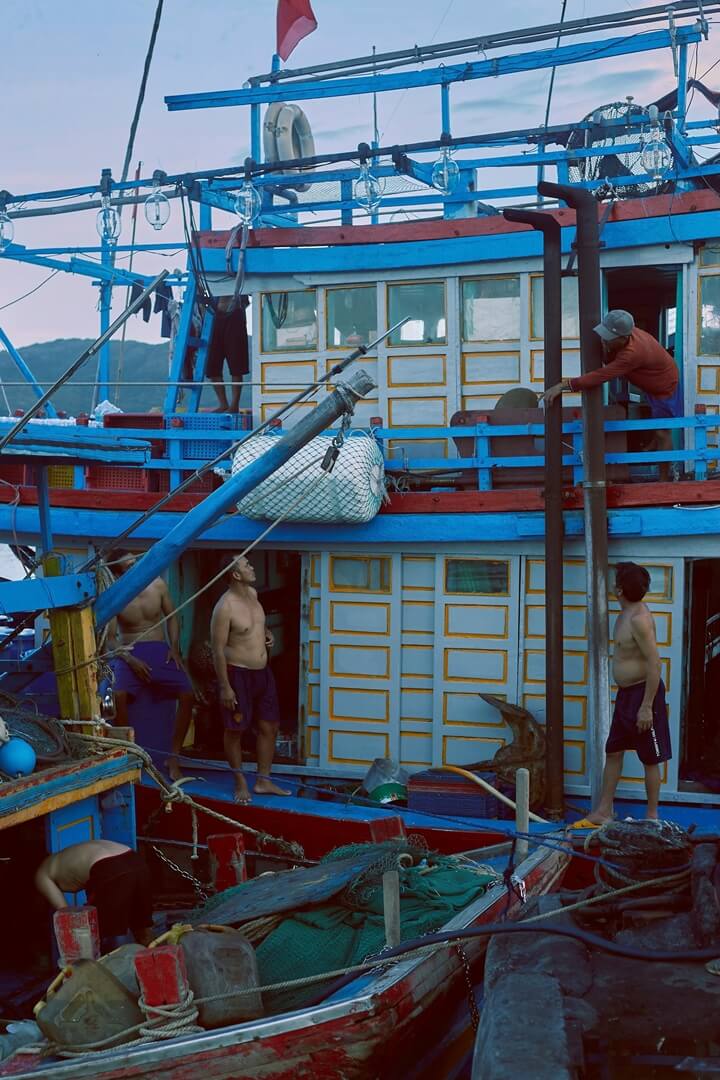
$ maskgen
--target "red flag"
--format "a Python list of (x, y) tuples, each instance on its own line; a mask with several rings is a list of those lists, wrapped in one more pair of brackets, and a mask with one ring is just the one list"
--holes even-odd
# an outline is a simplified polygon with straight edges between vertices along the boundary
[(276, 52), (286, 62), (299, 42), (317, 28), (317, 21), (312, 10), (310, 0), (278, 0), (277, 15), (277, 41)]

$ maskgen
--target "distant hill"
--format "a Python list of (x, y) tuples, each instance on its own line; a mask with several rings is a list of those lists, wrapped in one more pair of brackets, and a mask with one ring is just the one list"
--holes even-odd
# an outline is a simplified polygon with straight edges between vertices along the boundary
[[(128, 340), (123, 344), (118, 341), (110, 342), (111, 400), (126, 412), (146, 412), (155, 407), (162, 407), (169, 364), (169, 342), (154, 345)], [(59, 339), (23, 347), (19, 352), (43, 389), (47, 389), (91, 343), (91, 339)], [(95, 381), (98, 359), (94, 357), (80, 369), (69, 383), (54, 396), (52, 404), (72, 415), (91, 410), (93, 399), (93, 385), (78, 385)], [(6, 350), (0, 352), (0, 414), (6, 413), (5, 398), (1, 396), (4, 389), (11, 412), (18, 408), (26, 408), (37, 399), (27, 386), (4, 386), (22, 381), (22, 377)], [(202, 400), (205, 405), (211, 405), (213, 401), (207, 390)], [(132, 383), (148, 383), (152, 385), (139, 386)], [(118, 381), (118, 368), (121, 361), (121, 373)]]

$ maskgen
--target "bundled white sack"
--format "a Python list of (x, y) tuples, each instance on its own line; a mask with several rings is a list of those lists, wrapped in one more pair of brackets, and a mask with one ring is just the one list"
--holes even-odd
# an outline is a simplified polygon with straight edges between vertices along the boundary
[[(240, 501), (238, 508), (243, 515), (255, 520), (272, 520), (286, 513), (292, 507), (285, 520), (301, 522), (346, 523), (366, 523), (378, 513), (385, 495), (383, 456), (377, 443), (368, 432), (347, 435), (331, 473), (325, 473), (320, 466), (333, 440), (331, 436), (321, 435), (310, 441), (276, 472)], [(233, 475), (258, 458), (277, 443), (277, 435), (261, 435), (241, 446), (234, 455), (232, 466)]]

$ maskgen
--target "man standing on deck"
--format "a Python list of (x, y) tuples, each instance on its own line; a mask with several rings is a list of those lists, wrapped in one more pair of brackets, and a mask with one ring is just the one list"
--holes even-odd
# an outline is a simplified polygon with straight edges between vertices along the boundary
[[(249, 370), (249, 350), (245, 308), (248, 302), (247, 297), (239, 295), (233, 308), (233, 297), (221, 297), (217, 303), (207, 361), (206, 376), (212, 383), (218, 402), (217, 413), (238, 413), (242, 388), (242, 380)], [(229, 403), (223, 376), (223, 366), (226, 359), (232, 384)]]
[(613, 678), (618, 687), (611, 728), (606, 744), (606, 761), (600, 800), (587, 819), (590, 823), (601, 824), (612, 819), (614, 795), (621, 775), (625, 750), (635, 750), (644, 767), (647, 798), (647, 819), (658, 818), (658, 802), (661, 783), (660, 764), (671, 758), (671, 745), (664, 686), (661, 677), (661, 664), (657, 646), (654, 619), (643, 599), (650, 585), (650, 576), (646, 568), (631, 562), (618, 563), (615, 572), (615, 592), (621, 607), (614, 629)]
[[(165, 581), (158, 577), (139, 593), (111, 623), (108, 634), (108, 644), (111, 650), (123, 645), (128, 647), (127, 651), (113, 662), (116, 721), (119, 726), (128, 726), (128, 702), (146, 686), (159, 698), (177, 700), (177, 712), (170, 756), (167, 760), (168, 772), (173, 781), (180, 778), (179, 758), (192, 716), (194, 694), (179, 647), (179, 622), (174, 612), (174, 605)], [(110, 555), (110, 567), (117, 578), (135, 564), (137, 558), (129, 552), (117, 551)]]
[(242, 734), (250, 727), (255, 727), (257, 740), (257, 777), (254, 788), (255, 794), (290, 795), (290, 791), (282, 789), (272, 782), (270, 774), (279, 722), (279, 711), (276, 687), (268, 662), (268, 651), (274, 643), (273, 634), (266, 628), (266, 617), (254, 587), (256, 576), (251, 563), (244, 556), (233, 558), (227, 572), (228, 588), (214, 608), (211, 621), (211, 637), (213, 660), (219, 683), (219, 694), (223, 719), (225, 755), (235, 776), (235, 801), (246, 805), (252, 800), (242, 770)]
[[(606, 360), (602, 367), (579, 377), (565, 378), (545, 392), (543, 398), (548, 405), (562, 392), (586, 391), (618, 377), (625, 378), (644, 392), (652, 418), (670, 418), (684, 415), (677, 366), (673, 358), (652, 335), (635, 327), (633, 316), (625, 310), (616, 309), (608, 312), (594, 330), (601, 339)], [(668, 429), (657, 430), (649, 450), (672, 451), (672, 432)], [(665, 481), (670, 477), (669, 462), (661, 462), (660, 467), (660, 478)]]
[(150, 878), (146, 865), (140, 856), (125, 845), (113, 841), (101, 839), (74, 844), (44, 858), (35, 875), (35, 886), (56, 911), (68, 906), (64, 893), (87, 892), (88, 902), (97, 908), (100, 937), (105, 944), (112, 944), (109, 940), (123, 935), (130, 929), (138, 943), (146, 946), (153, 939), (151, 889)]

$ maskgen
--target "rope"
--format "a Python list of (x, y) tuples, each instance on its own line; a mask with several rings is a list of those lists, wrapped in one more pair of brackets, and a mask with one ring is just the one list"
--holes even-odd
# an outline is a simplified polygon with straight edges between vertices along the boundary
[(137, 1041), (154, 1041), (172, 1038), (181, 1034), (199, 1034), (205, 1030), (196, 1023), (199, 1015), (198, 1009), (194, 1003), (194, 994), (188, 987), (182, 1001), (171, 1005), (158, 1005), (148, 1006), (141, 993), (137, 1003), (147, 1019), (139, 1028), (141, 1039)]
[[(217, 820), (230, 825), (235, 829), (254, 836), (260, 845), (270, 842), (293, 857), (304, 858), (304, 851), (296, 841), (288, 841), (252, 827), (197, 802), (179, 786), (186, 781), (182, 780), (169, 784), (155, 766), (149, 754), (138, 745), (102, 736), (78, 734), (73, 734), (72, 738), (100, 747), (119, 748), (140, 758), (147, 773), (160, 789), (166, 812), (171, 812), (174, 804), (184, 804), (196, 813), (200, 811)], [(193, 840), (195, 848), (197, 844), (196, 826), (193, 828)]]

